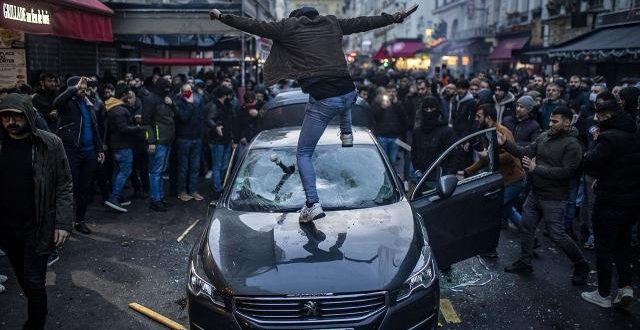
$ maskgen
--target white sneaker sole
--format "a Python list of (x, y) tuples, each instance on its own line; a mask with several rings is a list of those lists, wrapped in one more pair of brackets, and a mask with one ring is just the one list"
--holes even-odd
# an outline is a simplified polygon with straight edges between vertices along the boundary
[(128, 210), (117, 205), (109, 201), (105, 201), (104, 204), (109, 207), (117, 211), (124, 213), (128, 212)]
[(610, 301), (604, 302), (606, 301), (592, 300), (587, 294), (586, 296), (584, 292), (583, 294), (581, 294), (582, 299), (590, 303), (594, 304), (603, 308), (612, 308), (612, 305)]

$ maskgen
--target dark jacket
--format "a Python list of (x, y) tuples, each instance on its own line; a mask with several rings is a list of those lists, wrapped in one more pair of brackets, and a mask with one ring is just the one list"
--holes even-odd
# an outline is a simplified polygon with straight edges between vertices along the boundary
[(551, 114), (554, 110), (560, 106), (565, 104), (564, 100), (560, 99), (553, 101), (548, 99), (544, 99), (539, 111), (538, 116), (538, 121), (540, 125), (543, 130), (547, 130), (549, 127), (549, 122)]
[(520, 146), (525, 146), (531, 143), (540, 135), (541, 131), (540, 127), (537, 121), (530, 117), (520, 122), (515, 116), (509, 116), (504, 119), (503, 124), (506, 127), (512, 132), (516, 144)]
[(236, 131), (237, 132), (236, 136), (238, 141), (242, 139), (242, 138), (246, 139), (247, 143), (250, 143), (255, 136), (260, 132), (261, 122), (261, 117), (259, 113), (257, 117), (253, 117), (249, 114), (249, 110), (246, 104), (240, 108), (237, 120)]
[(456, 142), (456, 134), (454, 130), (448, 126), (447, 122), (442, 119), (432, 123), (425, 121), (413, 131), (413, 142), (411, 156), (415, 169), (425, 172), (432, 163), (448, 148)]
[(476, 121), (475, 120), (476, 102), (471, 93), (468, 92), (460, 99), (458, 95), (454, 98), (452, 118), (453, 128), (458, 136), (461, 138), (472, 133), (474, 129)]
[(124, 104), (121, 100), (112, 97), (105, 102), (107, 113), (108, 143), (110, 149), (125, 149), (132, 148), (135, 136), (144, 130), (142, 127), (134, 125), (131, 113), (124, 105)]
[[(219, 144), (227, 144), (236, 141), (235, 134), (238, 131), (235, 123), (235, 115), (232, 109), (232, 105), (228, 102), (224, 104), (220, 103), (216, 98), (211, 103), (207, 115), (207, 127), (209, 128), (208, 139), (210, 143)], [(218, 135), (216, 128), (222, 126), (222, 136)]]
[(389, 108), (385, 109), (381, 106), (377, 104), (373, 106), (375, 122), (375, 135), (383, 137), (404, 137), (406, 128), (406, 120), (404, 108), (401, 102), (392, 103)]
[[(10, 100), (19, 101), (14, 107), (24, 111), (33, 133), (34, 143), (32, 155), (36, 222), (36, 252), (44, 256), (54, 250), (54, 230), (59, 229), (71, 232), (74, 218), (72, 177), (62, 141), (54, 134), (35, 128), (35, 112), (31, 102), (26, 98), (18, 99), (10, 94), (4, 102), (9, 102)], [(2, 148), (3, 140), (6, 133), (0, 125), (0, 152)]]
[(582, 148), (577, 138), (578, 134), (577, 129), (571, 128), (570, 130), (561, 132), (556, 135), (550, 135), (548, 131), (544, 132), (532, 143), (525, 147), (521, 147), (507, 140), (503, 147), (510, 153), (518, 158), (525, 156), (531, 158), (536, 157), (536, 163), (537, 165), (532, 173), (533, 186), (532, 191), (540, 200), (567, 200), (569, 196), (569, 188), (571, 179), (574, 178), (580, 166), (582, 157)]
[(194, 102), (192, 103), (187, 102), (181, 95), (177, 95), (173, 100), (176, 105), (176, 115), (175, 119), (176, 127), (176, 138), (180, 139), (199, 140), (203, 138), (206, 116), (203, 98), (196, 93), (193, 93)]
[(146, 130), (146, 139), (149, 145), (159, 144), (164, 145), (171, 145), (175, 138), (175, 119), (176, 105), (172, 101), (171, 105), (167, 105), (164, 101), (161, 96), (154, 93), (149, 93), (144, 95), (142, 101), (143, 102), (142, 123)]
[[(80, 147), (80, 142), (82, 131), (82, 111), (80, 107), (81, 100), (77, 95), (77, 88), (71, 85), (54, 100), (53, 105), (58, 111), (58, 122), (57, 127), (50, 127), (61, 139), (63, 143), (66, 147)], [(91, 105), (87, 104), (90, 114), (92, 122), (94, 146), (96, 152), (102, 152), (102, 144), (95, 114)]]
[(36, 88), (35, 93), (32, 98), (33, 105), (39, 113), (43, 116), (47, 123), (47, 126), (54, 129), (57, 125), (57, 119), (52, 118), (50, 114), (54, 109), (53, 103), (57, 95), (57, 91), (49, 91), (42, 88)]
[(273, 45), (264, 67), (264, 75), (267, 85), (271, 86), (284, 79), (305, 79), (317, 77), (350, 77), (343, 49), (343, 36), (383, 27), (394, 23), (393, 15), (383, 14), (379, 16), (339, 19), (334, 16), (317, 16), (312, 19), (305, 17), (286, 18), (276, 22), (265, 22), (224, 13), (220, 18), (221, 22), (242, 31), (273, 40)]
[(583, 169), (597, 180), (594, 191), (598, 200), (603, 201), (610, 205), (625, 207), (637, 207), (640, 194), (640, 135), (636, 133), (636, 124), (628, 113), (619, 110), (615, 116), (598, 124), (601, 133), (591, 148), (584, 154)]

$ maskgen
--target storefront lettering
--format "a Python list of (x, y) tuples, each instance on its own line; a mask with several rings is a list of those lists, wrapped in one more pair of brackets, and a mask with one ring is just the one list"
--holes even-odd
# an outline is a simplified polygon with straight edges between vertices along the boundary
[(12, 51), (8, 51), (10, 52), (0, 52), (0, 64), (15, 64), (15, 53)]
[(5, 3), (3, 6), (3, 15), (5, 19), (19, 21), (33, 24), (46, 25), (50, 25), (50, 16), (48, 11), (46, 10), (22, 7)]

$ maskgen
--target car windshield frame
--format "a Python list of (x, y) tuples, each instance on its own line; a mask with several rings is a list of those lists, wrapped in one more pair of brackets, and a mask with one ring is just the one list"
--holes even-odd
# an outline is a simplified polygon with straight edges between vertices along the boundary
[[(295, 173), (291, 174), (300, 186), (300, 193), (302, 196), (302, 202), (298, 205), (288, 207), (269, 209), (250, 209), (247, 207), (241, 207), (232, 200), (234, 192), (239, 193), (234, 189), (244, 167), (252, 152), (276, 153), (288, 150), (295, 156), (295, 146), (282, 146), (273, 148), (263, 147), (249, 148), (245, 154), (239, 159), (240, 163), (235, 168), (228, 184), (225, 188), (225, 193), (223, 200), (225, 207), (233, 211), (246, 212), (265, 212), (269, 213), (280, 212), (298, 212), (304, 203), (304, 191), (301, 184), (296, 162), (291, 162), (283, 161), (287, 166), (296, 165)], [(323, 201), (323, 210), (328, 211), (352, 210), (390, 205), (402, 201), (403, 195), (399, 188), (399, 183), (396, 176), (388, 163), (381, 153), (378, 147), (374, 144), (353, 144), (355, 145), (347, 150), (368, 149), (375, 152), (384, 169), (384, 185), (388, 185), (390, 192), (387, 200), (379, 204), (370, 203), (362, 205), (336, 206)], [(319, 151), (329, 148), (342, 148), (338, 145), (331, 144), (327, 145), (318, 145), (314, 154), (314, 164)], [(322, 202), (322, 194), (318, 188), (321, 200)], [(284, 171), (281, 171), (282, 174), (284, 178)], [(278, 167), (274, 162), (273, 166)]]

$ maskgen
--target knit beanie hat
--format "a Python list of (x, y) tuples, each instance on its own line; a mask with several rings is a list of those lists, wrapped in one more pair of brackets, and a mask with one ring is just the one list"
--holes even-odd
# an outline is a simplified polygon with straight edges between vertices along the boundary
[(518, 99), (517, 103), (525, 108), (530, 112), (534, 108), (535, 104), (535, 102), (533, 98), (531, 96), (525, 95)]

